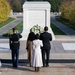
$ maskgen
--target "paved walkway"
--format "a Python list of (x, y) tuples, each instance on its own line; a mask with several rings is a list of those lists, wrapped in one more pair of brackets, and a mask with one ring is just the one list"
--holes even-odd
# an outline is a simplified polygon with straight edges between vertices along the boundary
[[(49, 65), (51, 66), (47, 67), (43, 68), (44, 67), (40, 68), (40, 72), (35, 72), (34, 69), (35, 68), (29, 67), (27, 59), (27, 53), (26, 49), (25, 45), (26, 47), (26, 42), (25, 40), (21, 40), (20, 54), (18, 55), (20, 55), (19, 58), (19, 64), (18, 68), (13, 68), (11, 62), (11, 50), (4, 51), (0, 51), (0, 58), (2, 63), (2, 67), (0, 69), (1, 74), (0, 75), (11, 75), (9, 74), (14, 75), (75, 75), (75, 50), (65, 50), (62, 44), (62, 43), (66, 43), (70, 44), (71, 43), (75, 44), (75, 40), (71, 41), (73, 40), (70, 41), (65, 41), (67, 40), (63, 41), (60, 41), (62, 40), (58, 41), (56, 40), (51, 42), (51, 46), (52, 48), (50, 52), (50, 58)], [(0, 39), (0, 45), (5, 43), (8, 44), (9, 42), (9, 40), (7, 39)], [(56, 36), (57, 40), (58, 39), (60, 38)], [(70, 37), (68, 36), (67, 36), (68, 38)]]
[(75, 64), (70, 64), (66, 63), (68, 64), (56, 63), (58, 64), (54, 63), (50, 63), (50, 65), (47, 69), (46, 67), (44, 68), (40, 68), (40, 72), (36, 72), (35, 73), (34, 68), (30, 67), (26, 64), (20, 64), (20, 65), (17, 69), (13, 68), (12, 68), (11, 64), (6, 64), (8, 63), (4, 64), (3, 63), (3, 68), (1, 69), (2, 71), (0, 75), (75, 75)]
[(59, 22), (56, 20), (54, 15), (52, 15), (51, 18), (51, 22), (62, 31), (66, 34), (69, 35), (75, 35), (75, 30), (72, 29)]
[(0, 35), (1, 35), (7, 32), (14, 27), (21, 22), (23, 18), (19, 18), (21, 17), (17, 18), (15, 18), (17, 19), (13, 21), (6, 25), (1, 28), (0, 29)]

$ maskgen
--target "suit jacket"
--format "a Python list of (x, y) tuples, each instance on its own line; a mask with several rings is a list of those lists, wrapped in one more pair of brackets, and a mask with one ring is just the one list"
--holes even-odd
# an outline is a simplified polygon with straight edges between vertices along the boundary
[(20, 34), (14, 33), (15, 34), (11, 34), (9, 37), (9, 41), (10, 49), (19, 49), (20, 44), (19, 39), (19, 38), (23, 38), (22, 37)]
[(46, 50), (50, 50), (51, 48), (50, 41), (52, 41), (52, 35), (51, 34), (47, 32), (44, 32), (40, 34), (40, 39), (42, 40), (43, 44), (43, 45), (42, 49)]

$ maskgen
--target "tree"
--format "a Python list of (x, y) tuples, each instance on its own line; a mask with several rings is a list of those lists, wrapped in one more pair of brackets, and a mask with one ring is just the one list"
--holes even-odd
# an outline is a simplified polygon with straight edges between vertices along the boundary
[[(54, 12), (59, 12), (59, 8), (61, 4), (64, 0), (28, 0), (26, 1), (48, 1), (51, 5), (51, 11)], [(19, 0), (22, 1), (23, 1), (23, 0)], [(25, 2), (26, 0), (24, 0)]]
[(45, 0), (43, 1), (48, 1), (51, 5), (51, 11), (54, 12), (59, 12), (59, 8), (61, 4), (64, 0)]
[(61, 5), (60, 9), (61, 13), (61, 17), (69, 21), (70, 23), (75, 24), (75, 1), (71, 1), (73, 2), (65, 2)]
[(12, 4), (12, 8), (14, 12), (20, 12), (21, 10), (21, 4), (19, 0), (14, 0)]
[(0, 0), (0, 23), (8, 19), (10, 12), (11, 8), (9, 4), (6, 0)]

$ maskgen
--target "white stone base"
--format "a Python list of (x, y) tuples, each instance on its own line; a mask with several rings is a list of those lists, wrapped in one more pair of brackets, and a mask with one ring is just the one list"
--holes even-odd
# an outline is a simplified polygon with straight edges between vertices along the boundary
[(62, 45), (65, 51), (66, 50), (75, 50), (75, 43), (62, 43)]
[(27, 40), (28, 35), (30, 32), (26, 30), (27, 31), (23, 31), (21, 35), (22, 35), (22, 38), (19, 40)]
[(9, 43), (1, 43), (0, 46), (0, 51), (6, 51), (10, 49), (9, 47)]

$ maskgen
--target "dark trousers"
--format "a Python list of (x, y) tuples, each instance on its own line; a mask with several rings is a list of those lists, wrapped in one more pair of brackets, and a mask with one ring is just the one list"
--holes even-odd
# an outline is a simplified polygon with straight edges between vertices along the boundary
[[(42, 50), (42, 54), (43, 66), (47, 66), (49, 63), (49, 58), (50, 50)], [(46, 58), (45, 57), (46, 54)], [(46, 61), (44, 60), (46, 59)]]
[(19, 49), (12, 49), (12, 61), (13, 67), (17, 67), (18, 66), (18, 62), (19, 54)]

